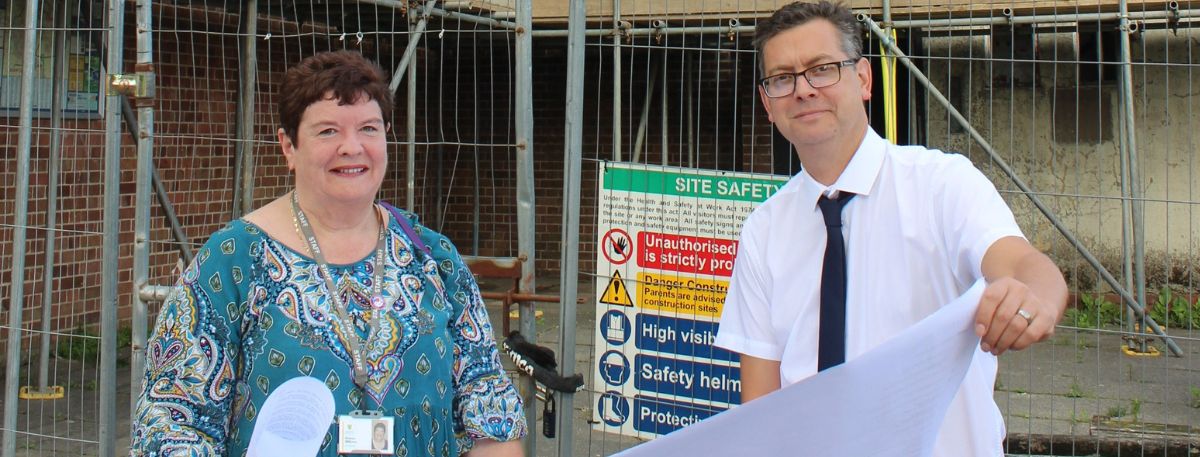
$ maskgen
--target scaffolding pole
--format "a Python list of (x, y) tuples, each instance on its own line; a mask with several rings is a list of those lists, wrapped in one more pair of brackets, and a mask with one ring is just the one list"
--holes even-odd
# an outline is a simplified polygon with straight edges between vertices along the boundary
[(621, 0), (613, 0), (613, 12), (612, 55), (613, 81), (612, 85), (613, 97), (613, 107), (612, 160), (619, 163), (622, 159), (622, 112), (623, 100), (621, 75), (622, 71), (622, 35), (620, 8), (621, 10)]
[[(152, 161), (151, 166), (151, 179), (156, 200), (163, 212), (163, 216), (166, 221), (175, 240), (176, 248), (185, 264), (190, 264), (193, 256), (189, 246), (190, 243), (186, 236), (158, 172)], [(138, 137), (138, 120), (127, 97), (121, 97), (122, 104), (121, 108), (122, 116), (126, 130), (131, 137)]]
[(684, 54), (684, 72), (686, 97), (687, 123), (687, 162), (687, 167), (694, 168), (696, 164), (695, 127), (696, 129), (695, 110), (695, 75), (696, 71), (693, 71), (694, 58), (688, 54)]
[(434, 8), (429, 11), (432, 16), (489, 26), (494, 28), (498, 28), (515, 30), (520, 26), (516, 23), (456, 12), (447, 11), (443, 9)]
[[(111, 90), (107, 90), (105, 100), (104, 199), (103, 211), (102, 274), (100, 305), (101, 318), (100, 404), (99, 457), (114, 457), (118, 425), (116, 417), (116, 379), (117, 349), (116, 344), (117, 324), (119, 263), (121, 122), (121, 95)], [(111, 75), (122, 74), (123, 66), (125, 0), (109, 0), (107, 72)]]
[[(1121, 13), (1071, 13), (1069, 14), (1045, 14), (1018, 16), (1012, 15), (1004, 15), (984, 17), (907, 20), (899, 20), (891, 23), (891, 29), (985, 26), (1001, 24), (1008, 25), (1023, 24), (1113, 21), (1122, 18)], [(629, 28), (619, 32), (627, 36), (649, 36), (746, 33), (754, 33), (754, 26), (748, 25), (732, 26), (662, 27), (651, 27)], [(1167, 20), (1186, 18), (1200, 18), (1200, 8), (1190, 9), (1174, 8), (1161, 11), (1127, 12), (1124, 17), (1134, 21)], [(533, 31), (533, 36), (538, 38), (555, 37), (560, 38), (568, 36), (568, 30), (558, 29), (546, 29)], [(614, 30), (606, 28), (586, 29), (585, 37), (605, 37), (617, 34)]]
[(32, 141), (32, 110), (38, 26), (38, 0), (30, 0), (26, 7), (23, 59), (19, 108), (18, 139), (16, 151), (16, 184), (12, 266), (11, 270), (8, 345), (6, 364), (6, 379), (4, 405), (3, 457), (14, 457), (16, 450), (16, 429), (18, 417), (18, 389), (20, 385), (22, 334), (24, 307), (24, 280), (26, 249), (26, 226), (27, 222), (30, 178), (30, 160)]
[(1119, 20), (1123, 17), (1134, 20), (1158, 20), (1200, 17), (1200, 9), (1179, 9), (1176, 3), (1176, 7), (1158, 11), (1147, 11), (1119, 13), (1076, 13), (1056, 14), (1014, 15), (1010, 9), (1003, 10), (1001, 15), (984, 17), (905, 20), (894, 21), (891, 26), (898, 29), (921, 28), (956, 27), (1031, 24), (1082, 22), (1098, 22)]
[[(137, 157), (132, 281), (135, 292), (148, 285), (150, 262), (150, 240), (151, 194), (154, 187), (153, 145), (154, 133), (154, 111), (152, 98), (139, 97), (135, 101), (138, 111), (138, 129), (132, 133), (137, 142)], [(148, 327), (148, 303), (141, 298), (141, 294), (133, 293), (132, 297), (131, 324), (131, 381), (130, 398), (131, 414), (135, 413), (137, 400), (141, 393), (145, 362)], [(139, 74), (152, 76), (154, 71), (151, 0), (138, 0), (136, 22), (137, 57), (136, 70)]]
[[(408, 65), (409, 77), (407, 81), (406, 114), (407, 154), (406, 181), (406, 199), (407, 209), (415, 212), (416, 202), (415, 198), (416, 190), (416, 106), (417, 80), (415, 75), (416, 69), (416, 59), (410, 59)], [(415, 29), (410, 19), (408, 26), (410, 31), (409, 37), (410, 43), (415, 43), (419, 38), (420, 34), (410, 33)]]
[(419, 20), (415, 27), (410, 29), (410, 40), (389, 84), (389, 91), (394, 95), (398, 89), (400, 80), (404, 78), (405, 74), (409, 67), (409, 62), (413, 59), (417, 47), (427, 27), (431, 11), (436, 1), (434, 0), (428, 0), (419, 15)]
[(883, 30), (875, 21), (865, 14), (859, 14), (859, 20), (867, 25), (872, 33), (878, 38), (899, 61), (907, 67), (913, 76), (928, 92), (970, 135), (1014, 184), (1081, 255), (1126, 302), (1127, 306), (1140, 318), (1145, 319), (1146, 323), (1164, 342), (1173, 355), (1182, 356), (1182, 351), (1173, 339), (1167, 335), (1157, 323), (1146, 314), (1144, 309), (1126, 288), (1122, 286), (1069, 229), (1047, 206), (982, 136), (933, 84)]
[(661, 157), (661, 165), (668, 166), (669, 139), (669, 125), (668, 88), (667, 65), (668, 56), (666, 50), (663, 50), (660, 68), (660, 112), (661, 110), (660, 123)]
[[(579, 258), (579, 245), (582, 149), (584, 97), (585, 55), (586, 0), (571, 0), (569, 12), (568, 64), (567, 76), (565, 142), (563, 183), (564, 191), (562, 226), (562, 250), (560, 274), (561, 293), (560, 302), (562, 306), (560, 333), (562, 348), (558, 365), (565, 375), (572, 373), (576, 364), (575, 356)], [(564, 457), (573, 456), (573, 434), (574, 406), (573, 393), (560, 392), (562, 413), (557, 416), (560, 443), (558, 455)]]
[[(1138, 155), (1132, 81), (1132, 63), (1129, 34), (1133, 31), (1129, 17), (1127, 0), (1119, 0), (1120, 25), (1119, 32), (1121, 64), (1119, 76), (1122, 94), (1123, 134), (1126, 153), (1124, 159), (1128, 163), (1129, 182), (1128, 187), (1131, 206), (1131, 222), (1134, 248), (1133, 271), (1138, 306), (1145, 310), (1146, 305), (1144, 203), (1141, 186), (1142, 185), (1138, 163)], [(1130, 340), (1139, 347), (1130, 348), (1142, 353), (1147, 352), (1146, 339), (1138, 337)], [(1142, 314), (1143, 326), (1149, 317)]]
[(67, 15), (63, 11), (71, 11), (70, 0), (67, 0), (56, 14), (56, 29), (54, 33), (54, 53), (52, 59), (52, 95), (49, 161), (47, 186), (46, 227), (41, 319), (42, 334), (39, 355), (38, 394), (42, 396), (55, 397), (54, 392), (49, 389), (49, 361), (53, 314), (56, 242), (58, 183), (61, 166), (62, 120), (65, 102), (63, 87), (65, 80), (66, 61)]
[(651, 101), (655, 97), (658, 86), (659, 88), (658, 79), (662, 77), (662, 67), (666, 65), (661, 60), (653, 60), (652, 65), (651, 74), (646, 94), (643, 99), (643, 104), (637, 132), (635, 138), (634, 146), (632, 154), (632, 163), (641, 163), (642, 151), (646, 139), (649, 117), (651, 109)]
[[(516, 70), (515, 89), (515, 114), (517, 194), (518, 256), (522, 261), (522, 274), (518, 290), (525, 294), (536, 294), (536, 222), (533, 133), (532, 35), (532, 0), (518, 0), (516, 4), (517, 22), (515, 49)], [(519, 329), (529, 342), (536, 343), (537, 338), (534, 302), (524, 301), (519, 304)], [(525, 406), (525, 418), (531, 429), (536, 422), (536, 389), (532, 377), (523, 377), (519, 380)], [(524, 441), (525, 455), (536, 456), (536, 439), (532, 434)]]
[[(516, 30), (519, 26), (517, 23), (456, 12), (440, 8), (434, 8), (430, 7), (427, 12), (429, 15), (448, 19), (459, 20), (465, 22), (512, 30)], [(398, 9), (403, 11), (408, 9), (409, 6), (407, 1), (390, 0), (361, 0), (363, 3), (370, 4)], [(431, 6), (435, 1), (429, 1)]]
[(254, 147), (255, 107), (257, 67), (257, 29), (258, 15), (257, 0), (246, 0), (242, 5), (241, 24), (240, 28), (242, 35), (239, 41), (239, 84), (236, 123), (237, 138), (235, 145), (235, 176), (233, 218), (238, 218), (253, 211), (254, 199)]

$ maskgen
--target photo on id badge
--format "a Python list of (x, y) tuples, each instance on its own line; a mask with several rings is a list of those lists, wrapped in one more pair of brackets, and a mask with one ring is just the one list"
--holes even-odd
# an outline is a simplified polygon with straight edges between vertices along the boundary
[(363, 417), (341, 416), (339, 420), (339, 437), (338, 452), (342, 454), (356, 454), (389, 455), (394, 452), (392, 440), (393, 434), (394, 418), (388, 417)]

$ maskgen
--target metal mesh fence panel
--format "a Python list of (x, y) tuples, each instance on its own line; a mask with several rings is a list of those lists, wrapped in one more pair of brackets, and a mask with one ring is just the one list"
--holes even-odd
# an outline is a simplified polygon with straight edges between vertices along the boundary
[[(1196, 271), (1193, 113), (1197, 102), (1192, 84), (1196, 47), (1190, 2), (1142, 3), (1095, 2), (1090, 4), (957, 2), (952, 4), (851, 2), (850, 6), (880, 26), (875, 34), (864, 23), (864, 50), (873, 64), (875, 87), (868, 108), (873, 128), (900, 144), (921, 144), (966, 156), (992, 180), (1011, 207), (1031, 244), (1049, 254), (1066, 274), (1071, 292), (1068, 311), (1052, 340), (1002, 357), (994, 394), (1008, 428), (1007, 452), (1016, 455), (1163, 455), (1182, 452), (1195, 440), (1197, 390), (1189, 376), (1195, 365)], [(736, 404), (736, 397), (719, 399), (687, 387), (665, 388), (660, 367), (708, 376), (736, 364), (717, 355), (695, 356), (662, 321), (677, 318), (703, 323), (717, 321), (712, 315), (661, 306), (664, 295), (702, 301), (705, 285), (729, 280), (725, 273), (643, 263), (656, 246), (642, 239), (663, 225), (681, 237), (720, 232), (726, 217), (691, 220), (686, 211), (712, 202), (707, 197), (658, 189), (631, 196), (627, 187), (587, 182), (591, 178), (618, 179), (628, 169), (640, 170), (651, 187), (675, 187), (677, 177), (690, 174), (771, 173), (787, 176), (799, 170), (786, 140), (774, 133), (753, 86), (760, 76), (751, 43), (755, 21), (783, 4), (747, 2), (625, 2), (616, 15), (612, 3), (589, 4), (588, 74), (589, 124), (585, 154), (584, 195), (596, 191), (598, 227), (591, 229), (584, 217), (585, 263), (581, 280), (596, 302), (590, 328), (581, 327), (580, 344), (588, 343), (591, 408), (588, 454), (606, 455)], [(883, 58), (885, 32), (913, 65)], [(628, 238), (633, 260), (611, 259), (615, 239)], [(614, 280), (630, 291), (631, 309), (613, 291)], [(942, 95), (967, 122), (962, 124), (933, 92)], [(609, 338), (629, 324), (630, 339)], [(1127, 57), (1121, 51), (1122, 34), (1130, 39)], [(664, 276), (685, 294), (664, 287)], [(611, 231), (624, 223), (630, 236)], [(895, 94), (889, 102), (883, 90), (890, 85)], [(1133, 311), (1144, 304), (1147, 319)]]
[[(741, 218), (799, 166), (788, 144), (770, 125), (754, 86), (760, 75), (752, 42), (754, 24), (783, 2), (742, 1), (589, 1), (583, 79), (567, 81), (567, 2), (534, 4), (533, 53), (528, 63), (518, 60), (511, 4), (500, 2), (440, 2), (417, 35), (420, 3), (345, 0), (329, 2), (155, 2), (152, 7), (155, 75), (153, 159), (164, 202), (150, 205), (148, 286), (175, 283), (184, 251), (193, 251), (223, 224), (288, 192), (292, 183), (276, 141), (278, 82), (287, 68), (316, 51), (356, 48), (396, 76), (412, 39), (415, 68), (399, 82), (389, 135), (389, 174), (380, 197), (416, 212), (425, 224), (449, 236), (465, 255), (518, 258), (517, 150), (533, 148), (535, 265), (546, 279), (561, 269), (562, 250), (577, 250), (580, 261), (578, 322), (558, 322), (559, 305), (538, 304), (537, 340), (560, 350), (573, 351), (587, 384), (572, 406), (573, 444), (537, 435), (537, 455), (608, 455), (737, 404), (736, 360), (682, 339), (681, 321), (704, 343), (718, 314), (698, 303), (719, 304), (727, 280), (718, 254), (688, 265), (686, 252), (734, 247)], [(1063, 268), (1072, 292), (1068, 311), (1053, 340), (1002, 357), (994, 394), (1008, 428), (1007, 452), (1016, 455), (1170, 455), (1195, 443), (1200, 391), (1195, 375), (1197, 317), (1195, 152), (1197, 4), (1190, 2), (1127, 2), (1067, 2), (1022, 2), (1000, 5), (989, 2), (850, 2), (881, 28), (908, 57), (884, 64), (882, 35), (864, 27), (864, 44), (878, 87), (867, 107), (874, 127), (895, 140), (963, 154), (988, 175), (1013, 209), (1028, 239)], [(18, 398), (15, 444), (21, 455), (86, 455), (98, 448), (99, 287), (104, 274), (118, 274), (121, 331), (114, 336), (126, 361), (133, 320), (150, 318), (130, 310), (136, 156), (128, 127), (121, 152), (121, 271), (102, 272), (103, 120), (106, 2), (74, 0), (40, 3), (36, 58), (23, 57), (26, 2), (0, 2), (0, 272), (1, 322), (10, 323), (14, 301), (22, 304), (20, 356), (4, 363), (19, 366), (17, 382), (29, 398)], [(585, 91), (579, 246), (562, 246), (566, 92), (576, 83)], [(656, 369), (691, 370), (709, 376), (706, 389), (672, 387), (654, 378)], [(518, 144), (516, 104), (531, 100), (535, 127), (531, 144)], [(129, 417), (127, 400), (141, 379), (122, 364), (117, 416)], [(736, 198), (714, 198), (695, 190), (736, 183)], [(516, 67), (531, 65), (534, 90), (517, 90)], [(21, 87), (30, 87), (32, 121), (19, 122)], [(562, 348), (557, 325), (575, 325), (577, 346)], [(130, 20), (122, 53), (131, 67), (137, 49)], [(28, 163), (18, 149), (23, 128), (30, 139)], [(483, 288), (503, 290), (509, 283), (482, 277)], [(543, 278), (539, 292), (553, 293), (562, 285)], [(127, 425), (118, 434), (118, 454), (128, 446)], [(34, 80), (22, 85), (26, 65), (34, 65)], [(415, 96), (408, 96), (408, 77), (416, 81)], [(507, 319), (492, 302), (493, 320)], [(881, 89), (894, 86), (890, 103)]]

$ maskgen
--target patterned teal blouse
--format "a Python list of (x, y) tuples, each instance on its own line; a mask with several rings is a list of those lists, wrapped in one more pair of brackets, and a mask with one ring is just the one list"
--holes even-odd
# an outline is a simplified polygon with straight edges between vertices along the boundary
[[(188, 267), (165, 302), (147, 346), (147, 371), (132, 430), (132, 455), (244, 455), (253, 431), (256, 414), (274, 388), (294, 377), (309, 376), (322, 380), (333, 392), (338, 416), (356, 409), (360, 395), (353, 385), (353, 360), (342, 332), (351, 331), (366, 339), (373, 311), (370, 305), (375, 253), (351, 265), (330, 265), (338, 292), (349, 309), (350, 322), (343, 322), (333, 310), (326, 285), (312, 259), (281, 244), (250, 223), (237, 219), (212, 235)], [(396, 220), (390, 219), (386, 250), (383, 296), (386, 302), (377, 335), (367, 349), (368, 381), (365, 406), (396, 417), (393, 440), (397, 456), (456, 456), (469, 450), (476, 439), (517, 440), (527, 433), (520, 397), (500, 364), (492, 329), (476, 283), (449, 239), (414, 222), (413, 226), (433, 256), (414, 248)], [(337, 426), (331, 423), (319, 456), (337, 456)]]

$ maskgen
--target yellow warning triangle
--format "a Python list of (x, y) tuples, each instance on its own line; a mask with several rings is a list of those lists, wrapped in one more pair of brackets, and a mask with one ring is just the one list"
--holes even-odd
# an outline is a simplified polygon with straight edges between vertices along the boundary
[(634, 306), (630, 296), (629, 292), (625, 286), (619, 272), (615, 271), (599, 301), (606, 304), (631, 307)]

